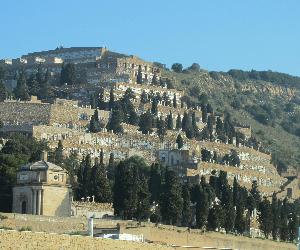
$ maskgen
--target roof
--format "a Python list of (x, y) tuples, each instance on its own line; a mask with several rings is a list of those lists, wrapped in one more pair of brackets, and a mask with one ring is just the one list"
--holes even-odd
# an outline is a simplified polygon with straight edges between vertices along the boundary
[(64, 171), (61, 167), (49, 162), (44, 161), (42, 160), (43, 161), (38, 161), (33, 163), (29, 163), (20, 167), (20, 169), (21, 171), (26, 170), (34, 171), (41, 170), (47, 170), (60, 171)]

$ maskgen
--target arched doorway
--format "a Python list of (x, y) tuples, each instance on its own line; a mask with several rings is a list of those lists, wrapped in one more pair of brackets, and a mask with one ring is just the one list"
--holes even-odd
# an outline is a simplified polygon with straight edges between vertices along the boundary
[(27, 206), (26, 201), (23, 201), (21, 205), (21, 212), (22, 214), (26, 214), (27, 210)]

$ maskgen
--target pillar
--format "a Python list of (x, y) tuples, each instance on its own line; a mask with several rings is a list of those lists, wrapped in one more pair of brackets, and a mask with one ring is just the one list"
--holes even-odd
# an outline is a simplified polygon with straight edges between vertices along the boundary
[(33, 193), (32, 198), (32, 214), (36, 214), (36, 190), (33, 189), (32, 192)]
[(38, 194), (37, 201), (37, 214), (40, 215), (41, 215), (41, 202), (42, 204), (41, 200), (41, 196), (42, 190), (38, 189), (40, 190), (37, 190), (37, 196)]

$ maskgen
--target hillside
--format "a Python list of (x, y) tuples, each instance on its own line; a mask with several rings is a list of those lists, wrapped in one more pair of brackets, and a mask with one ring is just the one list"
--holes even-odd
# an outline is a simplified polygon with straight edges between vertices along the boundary
[(260, 72), (254, 71), (254, 73), (236, 70), (232, 70), (227, 73), (221, 72), (210, 72), (203, 70), (184, 70), (179, 73), (164, 69), (161, 75), (172, 79), (175, 87), (186, 91), (192, 102), (200, 103), (206, 100), (205, 93), (209, 101), (218, 113), (229, 112), (237, 124), (250, 125), (253, 130), (253, 134), (258, 140), (262, 142), (265, 149), (273, 153), (273, 158), (280, 169), (284, 170), (287, 166), (298, 167), (300, 163), (300, 153), (299, 155), (300, 142), (300, 78), (270, 71)]

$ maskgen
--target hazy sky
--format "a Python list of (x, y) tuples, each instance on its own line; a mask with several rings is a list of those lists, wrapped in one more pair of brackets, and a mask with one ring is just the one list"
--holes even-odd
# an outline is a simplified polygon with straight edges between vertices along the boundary
[(65, 47), (76, 46), (105, 46), (114, 51), (137, 55), (147, 60), (163, 62), (169, 66), (176, 61), (188, 66), (194, 62), (198, 62), (204, 69), (226, 71), (232, 68), (266, 70), (270, 69), (300, 76), (300, 0), (181, 0), (154, 0), (150, 1), (134, 0), (71, 0), (1, 0), (0, 9), (1, 22), (0, 51), (0, 58), (14, 58), (29, 52), (42, 50), (53, 49), (60, 45)]

